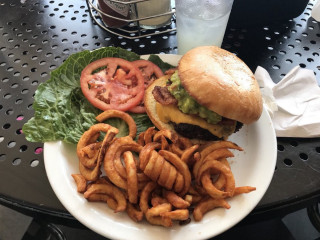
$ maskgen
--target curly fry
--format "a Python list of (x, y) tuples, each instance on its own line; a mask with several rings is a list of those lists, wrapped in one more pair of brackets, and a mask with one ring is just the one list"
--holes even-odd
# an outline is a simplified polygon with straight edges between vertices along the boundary
[[(193, 173), (196, 177), (199, 168), (203, 163), (205, 158), (211, 153), (214, 152), (220, 153), (223, 155), (223, 150), (221, 149), (236, 149), (240, 151), (243, 151), (243, 149), (234, 143), (229, 141), (216, 141), (218, 142), (213, 142), (213, 143), (207, 146), (200, 152), (201, 158), (198, 162), (197, 160), (193, 168)], [(229, 155), (225, 156), (218, 156), (214, 159), (217, 159), (229, 157)], [(220, 150), (222, 151), (217, 151)]]
[(184, 179), (183, 175), (182, 175), (179, 173), (177, 173), (176, 178), (176, 180), (173, 187), (173, 190), (178, 193), (182, 192), (182, 191), (184, 187)]
[(92, 193), (94, 194), (90, 194), (87, 198), (88, 201), (93, 202), (107, 202), (108, 195), (99, 193)]
[(126, 209), (127, 202), (125, 197), (123, 193), (116, 187), (110, 184), (92, 184), (90, 188), (84, 193), (84, 197), (87, 198), (91, 197), (89, 196), (96, 193), (106, 194), (115, 199), (117, 203), (117, 207), (115, 210), (115, 212), (125, 211)]
[(133, 221), (138, 222), (142, 221), (143, 220), (143, 216), (144, 216), (143, 212), (137, 209), (134, 205), (129, 202), (127, 205), (127, 209), (126, 210), (128, 215)]
[(110, 118), (120, 118), (125, 121), (128, 125), (129, 129), (129, 136), (133, 138), (133, 140), (136, 136), (137, 130), (136, 124), (133, 118), (128, 114), (122, 111), (116, 110), (106, 110), (97, 116), (96, 119), (97, 121), (102, 122)]
[(187, 195), (189, 194), (185, 195), (185, 199), (183, 199), (191, 205), (193, 201), (193, 196), (191, 195)]
[(145, 131), (144, 138), (144, 145), (145, 145), (152, 142), (154, 134), (156, 134), (157, 130), (156, 131), (155, 127), (151, 127), (149, 128)]
[[(202, 155), (201, 154), (201, 159), (195, 163), (193, 169), (193, 173), (199, 185), (200, 178), (199, 173), (200, 166), (201, 167), (202, 167), (204, 163), (210, 159), (218, 160), (223, 158), (232, 157), (234, 156), (232, 152), (227, 149), (223, 148), (224, 149), (218, 149), (208, 154), (204, 159)], [(201, 163), (200, 165), (198, 164)]]
[(195, 152), (199, 147), (199, 145), (194, 145), (188, 148), (184, 151), (183, 152), (181, 156), (181, 160), (186, 163), (187, 163), (188, 166), (192, 166), (195, 160), (192, 159)]
[(164, 138), (166, 137), (162, 135), (161, 138), (160, 143), (161, 141), (161, 150), (165, 150), (169, 148), (169, 144), (166, 138)]
[(126, 167), (127, 178), (128, 188), (127, 190), (129, 202), (132, 203), (137, 203), (138, 199), (138, 180), (136, 166), (133, 157), (132, 153), (129, 151), (128, 151), (124, 153), (124, 160)]
[(163, 136), (168, 139), (172, 142), (174, 143), (177, 142), (178, 138), (178, 135), (172, 131), (167, 129), (161, 129), (161, 130), (155, 133), (153, 139), (154, 142), (159, 142), (161, 141), (161, 137)]
[(141, 132), (138, 136), (137, 143), (141, 145), (142, 146), (144, 146), (145, 145), (144, 140), (144, 138), (145, 132)]
[[(106, 150), (111, 143), (118, 131), (119, 130), (106, 124), (101, 123), (99, 124), (93, 125), (88, 131), (84, 133), (79, 142), (77, 146), (77, 153), (80, 160), (79, 163), (79, 168), (80, 172), (84, 177), (85, 179), (89, 181), (93, 181), (97, 180), (100, 174), (101, 174), (100, 167), (102, 161)], [(99, 134), (100, 131), (106, 132), (106, 134), (101, 144), (97, 160), (95, 165), (93, 169), (86, 167), (81, 160), (79, 156), (81, 156), (82, 152), (81, 150), (89, 143), (93, 140), (97, 138), (97, 133)], [(94, 136), (91, 139), (90, 136)]]
[(168, 217), (162, 217), (161, 214), (171, 211), (171, 205), (168, 203), (164, 203), (154, 207), (148, 209), (145, 215), (148, 222), (154, 225), (159, 225), (167, 227), (171, 227), (172, 226), (172, 222), (170, 218)]
[[(127, 136), (126, 137), (122, 137), (115, 140), (109, 147), (104, 157), (103, 166), (106, 173), (106, 174), (112, 183), (113, 183), (117, 186), (123, 189), (127, 189), (127, 183), (126, 178), (125, 178), (118, 173), (119, 168), (119, 166), (117, 170), (114, 161), (116, 158), (117, 153), (119, 149), (123, 149), (124, 147), (122, 146), (126, 146), (126, 147), (130, 146), (134, 148), (134, 147), (141, 148), (141, 146), (134, 141), (133, 141), (131, 137)], [(122, 166), (124, 172), (125, 170), (122, 164), (120, 165)], [(125, 150), (126, 151), (129, 149)]]
[[(224, 175), (223, 174), (219, 174), (219, 176), (214, 183), (214, 185), (217, 189), (221, 190), (225, 185), (226, 183), (226, 179)], [(230, 168), (230, 166), (226, 158), (222, 158), (224, 159), (218, 160), (225, 165)]]
[(189, 138), (182, 137), (180, 136), (176, 142), (174, 142), (171, 146), (172, 152), (176, 154), (180, 157), (181, 157), (184, 151), (188, 148), (192, 147), (193, 145)]
[(149, 208), (149, 200), (151, 192), (155, 190), (157, 186), (157, 184), (153, 182), (148, 182), (150, 183), (146, 184), (142, 191), (140, 196), (140, 200), (139, 204), (140, 208), (143, 213), (146, 213)]
[(151, 205), (154, 207), (164, 203), (168, 203), (168, 200), (162, 197), (158, 196), (153, 196), (151, 199)]
[(172, 189), (172, 187), (177, 177), (177, 172), (176, 170), (169, 162), (165, 161), (164, 162), (161, 169), (161, 170), (157, 183), (162, 186), (168, 189)]
[[(175, 207), (180, 209), (184, 209), (189, 207), (190, 205), (190, 203), (186, 201), (175, 193), (171, 191), (168, 191), (164, 190), (164, 196), (168, 201), (171, 204)], [(181, 218), (180, 220), (182, 220)]]
[[(131, 144), (118, 146), (117, 150), (116, 148), (116, 153), (113, 160), (116, 171), (120, 174), (119, 175), (125, 179), (127, 178), (126, 170), (121, 160), (121, 157), (125, 151), (127, 151), (139, 153), (142, 148), (141, 146), (133, 141), (130, 143)], [(118, 142), (114, 144), (119, 144), (119, 142)], [(121, 145), (121, 140), (120, 143)]]
[(188, 219), (189, 217), (189, 210), (185, 209), (178, 209), (173, 211), (160, 213), (160, 216), (163, 217), (167, 217), (171, 219), (172, 220), (178, 220), (183, 221)]
[(210, 175), (209, 173), (204, 173), (201, 178), (201, 182), (203, 187), (209, 195), (213, 198), (218, 199), (225, 198), (231, 195), (230, 194), (230, 193), (223, 191), (220, 190), (216, 188), (213, 184), (211, 180)]
[[(204, 187), (210, 196), (212, 195), (213, 198), (219, 198), (228, 196), (232, 196), (235, 188), (235, 182), (231, 169), (222, 163), (216, 160), (209, 160), (211, 161), (207, 161), (200, 167), (198, 176), (201, 180)], [(225, 194), (221, 194), (221, 193), (222, 192), (215, 188), (208, 174), (203, 174), (208, 171), (212, 169), (218, 170), (222, 174), (225, 176), (226, 180), (225, 190)], [(198, 181), (198, 179), (195, 180)]]
[(201, 221), (205, 213), (213, 209), (218, 207), (222, 207), (228, 209), (230, 208), (230, 205), (223, 199), (215, 199), (210, 198), (203, 200), (197, 204), (193, 212), (193, 216), (195, 221)]
[(160, 150), (159, 153), (161, 155), (177, 168), (180, 174), (183, 176), (184, 180), (184, 187), (180, 194), (182, 196), (186, 194), (190, 186), (191, 182), (191, 175), (188, 167), (185, 162), (181, 161), (181, 159), (175, 154), (165, 150)]
[(82, 176), (84, 175), (78, 174), (71, 174), (71, 175), (76, 183), (77, 187), (77, 191), (80, 193), (82, 193), (86, 191), (87, 184), (86, 183), (86, 179)]
[(140, 162), (140, 166), (139, 166), (141, 170), (144, 170), (148, 162), (149, 157), (151, 153), (153, 150), (161, 148), (161, 144), (159, 143), (152, 142), (145, 145), (141, 150), (139, 156)]
[(241, 187), (237, 187), (235, 188), (233, 196), (240, 195), (238, 194), (248, 193), (252, 191), (255, 191), (256, 189), (255, 187), (247, 186), (243, 186)]
[(94, 167), (96, 164), (99, 153), (100, 147), (101, 149), (102, 142), (94, 142), (84, 147), (80, 150), (81, 160), (82, 163), (85, 167), (90, 168)]

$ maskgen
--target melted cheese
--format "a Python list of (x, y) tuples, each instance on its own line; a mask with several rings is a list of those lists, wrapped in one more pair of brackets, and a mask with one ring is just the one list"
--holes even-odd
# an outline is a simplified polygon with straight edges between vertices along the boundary
[(214, 135), (220, 138), (225, 137), (229, 135), (234, 131), (235, 127), (235, 126), (230, 127), (226, 128), (223, 126), (215, 124), (210, 124), (205, 120), (199, 117), (186, 114), (185, 114), (179, 110), (176, 106), (172, 105), (162, 105), (158, 103), (156, 103), (156, 110), (160, 120), (166, 123), (171, 122), (169, 121), (174, 122), (178, 124), (181, 123), (185, 123), (199, 126), (204, 129), (206, 129), (212, 133)]

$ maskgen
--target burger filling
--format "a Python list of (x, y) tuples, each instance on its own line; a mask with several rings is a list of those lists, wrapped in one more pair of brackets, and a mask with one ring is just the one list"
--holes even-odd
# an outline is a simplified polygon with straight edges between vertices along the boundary
[(166, 123), (171, 123), (176, 131), (181, 135), (190, 138), (195, 138), (205, 140), (214, 140), (226, 138), (241, 126), (239, 124), (236, 128), (237, 122), (233, 120), (225, 118), (201, 105), (194, 100), (186, 91), (181, 84), (178, 74), (175, 72), (168, 81), (167, 86), (163, 87), (157, 86), (153, 89), (152, 93), (156, 101), (156, 110), (160, 120)]
[(178, 102), (177, 106), (183, 113), (196, 115), (204, 119), (209, 123), (211, 124), (215, 124), (221, 121), (222, 117), (218, 114), (212, 111), (196, 102), (196, 100), (189, 95), (182, 85), (177, 71), (171, 76), (169, 80), (169, 84), (168, 89), (169, 91), (174, 97)]

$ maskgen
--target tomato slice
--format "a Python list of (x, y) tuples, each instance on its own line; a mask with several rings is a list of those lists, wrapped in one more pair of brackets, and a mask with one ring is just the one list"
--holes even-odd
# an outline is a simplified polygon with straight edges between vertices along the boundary
[[(138, 67), (142, 74), (144, 78), (144, 89), (145, 89), (155, 80), (159, 78), (164, 75), (164, 74), (160, 68), (156, 65), (150, 61), (140, 59), (142, 60), (137, 60), (133, 62), (132, 63), (137, 67)], [(145, 111), (143, 99), (142, 99), (139, 105), (130, 109), (129, 111), (135, 113), (144, 113)]]
[(81, 74), (80, 81), (81, 88), (84, 95), (92, 105), (104, 111), (111, 109), (126, 111), (138, 105), (144, 97), (144, 77), (138, 68), (132, 63), (120, 58), (102, 58), (91, 63), (84, 68)]

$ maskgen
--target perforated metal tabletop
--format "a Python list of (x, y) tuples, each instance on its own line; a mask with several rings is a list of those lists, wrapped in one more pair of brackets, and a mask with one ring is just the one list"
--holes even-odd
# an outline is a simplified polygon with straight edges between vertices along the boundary
[[(42, 143), (31, 143), (26, 140), (21, 130), (24, 123), (33, 116), (32, 106), (34, 93), (39, 84), (49, 79), (50, 71), (58, 67), (70, 54), (85, 50), (91, 50), (106, 46), (115, 46), (130, 50), (139, 54), (162, 53), (178, 53), (175, 32), (157, 36), (134, 40), (129, 40), (109, 34), (94, 23), (91, 18), (85, 1), (71, 1), (53, 0), (38, 1), (28, 0), (23, 4), (19, 1), (0, 0), (0, 144), (0, 203), (32, 216), (40, 215), (53, 221), (64, 221), (68, 224), (76, 223), (75, 219), (65, 210), (50, 187), (44, 167)], [(232, 27), (232, 21), (227, 30), (222, 47), (236, 54), (245, 61), (253, 71), (259, 66), (265, 67), (276, 83), (296, 65), (313, 70), (319, 84), (320, 82), (320, 24), (310, 17), (312, 7), (315, 1), (310, 1), (301, 15), (293, 19), (261, 26), (249, 26), (245, 28)], [(305, 139), (291, 138), (278, 138), (278, 158), (274, 176), (270, 186), (263, 199), (249, 217), (261, 219), (265, 217), (287, 213), (316, 201), (320, 195), (320, 138)]]

